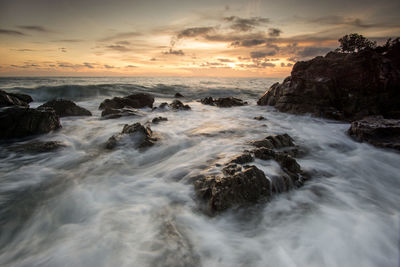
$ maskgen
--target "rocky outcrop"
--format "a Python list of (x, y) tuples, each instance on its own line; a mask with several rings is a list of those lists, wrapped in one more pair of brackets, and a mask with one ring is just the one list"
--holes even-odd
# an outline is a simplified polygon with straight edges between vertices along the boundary
[(122, 132), (113, 136), (109, 138), (106, 144), (106, 149), (114, 149), (118, 145), (126, 144), (131, 145), (135, 148), (140, 149), (144, 149), (153, 145), (158, 140), (153, 135), (153, 133), (150, 127), (146, 127), (138, 123), (134, 123), (136, 124), (128, 125), (129, 124), (124, 125)]
[(47, 102), (37, 108), (50, 108), (54, 109), (56, 113), (59, 117), (74, 116), (92, 116), (92, 115), (90, 111), (75, 104), (73, 101), (61, 99), (56, 99)]
[(309, 113), (315, 116), (350, 121), (371, 115), (382, 115), (388, 118), (400, 116), (400, 42), (383, 52), (379, 50), (364, 50), (357, 53), (346, 53), (330, 52), (324, 57), (317, 57), (309, 61), (297, 62), (292, 69), (291, 76), (287, 78), (281, 83), (274, 83), (258, 101), (258, 105), (269, 105), (274, 106), (280, 111), (298, 114)]
[(189, 105), (186, 105), (182, 103), (182, 102), (178, 100), (174, 100), (169, 106), (174, 110), (189, 110), (191, 109)]
[(163, 117), (159, 116), (161, 117), (156, 117), (152, 119), (152, 123), (154, 124), (158, 124), (160, 122), (164, 121), (168, 121), (168, 118), (164, 117)]
[(99, 107), (100, 110), (109, 109), (121, 109), (126, 107), (129, 108), (143, 108), (147, 107), (152, 108), (153, 106), (154, 101), (154, 97), (148, 94), (142, 93), (136, 93), (138, 94), (134, 94), (124, 97), (115, 97), (111, 99), (107, 99), (102, 102)]
[(390, 119), (385, 119), (380, 116), (375, 117), (368, 117), (361, 120), (352, 122), (350, 129), (348, 131), (349, 135), (359, 141), (367, 142), (375, 146), (400, 150), (400, 120)]
[(229, 97), (214, 99), (210, 96), (211, 97), (207, 97), (200, 100), (201, 103), (205, 105), (209, 105), (221, 107), (225, 107), (240, 106), (246, 105), (247, 103), (240, 99), (232, 97)]
[(43, 153), (52, 152), (66, 146), (61, 142), (57, 141), (32, 141), (27, 143), (21, 144), (13, 145), (7, 148), (8, 150), (21, 153), (30, 153), (34, 154), (39, 153)]
[(106, 108), (101, 112), (102, 119), (116, 119), (121, 117), (132, 116), (140, 116), (143, 114), (139, 112), (140, 111), (134, 109), (124, 108), (118, 109)]
[(2, 90), (0, 90), (0, 107), (13, 106), (29, 106), (29, 103), (33, 101), (32, 97), (28, 95), (16, 93), (8, 93)]
[(25, 137), (27, 136), (45, 133), (61, 128), (61, 125), (58, 117), (53, 109), (33, 109), (31, 108), (14, 106), (0, 109), (0, 122), (1, 128), (0, 135), (0, 139), (8, 139)]

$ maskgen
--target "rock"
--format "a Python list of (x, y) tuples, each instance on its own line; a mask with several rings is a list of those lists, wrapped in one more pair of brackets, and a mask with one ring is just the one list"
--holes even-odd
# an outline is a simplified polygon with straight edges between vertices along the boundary
[(26, 137), (27, 136), (45, 133), (61, 128), (61, 125), (58, 117), (53, 109), (33, 109), (31, 108), (14, 106), (0, 109), (0, 124), (2, 129), (0, 132), (0, 139), (6, 139)]
[(237, 172), (238, 172), (242, 171), (242, 167), (241, 166), (234, 163), (231, 163), (227, 165), (222, 169), (222, 173), (226, 175), (232, 175), (236, 173)]
[(391, 118), (400, 114), (400, 61), (400, 43), (383, 52), (376, 50), (365, 50), (355, 53), (346, 53), (330, 52), (324, 57), (317, 57), (308, 61), (297, 62), (292, 69), (291, 76), (285, 79), (282, 84), (277, 83), (271, 86), (258, 101), (258, 105), (268, 105), (275, 106), (279, 111), (300, 114), (309, 113), (316, 116), (341, 120), (352, 121), (371, 115), (382, 115), (386, 118)]
[(279, 135), (272, 135), (268, 136), (264, 139), (255, 141), (252, 141), (250, 144), (256, 147), (263, 147), (273, 149), (278, 149), (291, 146), (294, 146), (293, 139), (287, 134), (281, 134)]
[(368, 117), (361, 120), (352, 122), (350, 129), (348, 131), (349, 135), (359, 141), (364, 141), (369, 143), (375, 146), (400, 150), (400, 120), (390, 119), (385, 119), (379, 116), (375, 117)]
[(232, 175), (224, 176), (216, 176), (214, 175), (200, 178), (195, 184), (195, 189), (198, 196), (207, 203), (208, 209), (212, 214), (223, 211), (233, 206), (242, 205), (248, 203), (254, 203), (263, 199), (267, 199), (271, 196), (270, 183), (269, 179), (267, 179), (263, 172), (254, 166), (246, 166), (243, 171), (237, 172)]
[(15, 93), (8, 93), (2, 90), (0, 90), (0, 107), (13, 106), (29, 106), (28, 104), (33, 101), (32, 97), (28, 95)]
[(247, 152), (237, 156), (231, 160), (228, 164), (231, 163), (243, 164), (248, 163), (254, 161), (254, 159), (252, 155), (249, 153)]
[(176, 98), (180, 98), (185, 97), (183, 95), (178, 92), (177, 92), (174, 97)]
[(138, 94), (134, 94), (124, 97), (115, 97), (111, 99), (107, 99), (102, 102), (99, 107), (100, 110), (103, 110), (107, 108), (112, 109), (121, 109), (126, 107), (129, 108), (143, 108), (147, 107), (152, 108), (153, 106), (154, 101), (154, 97), (148, 94), (142, 93), (136, 93)]
[(254, 117), (253, 119), (258, 120), (262, 121), (260, 120), (266, 120), (265, 117), (261, 116), (256, 116), (258, 117)]
[(181, 101), (177, 100), (174, 100), (169, 106), (174, 110), (189, 110), (191, 109), (189, 105), (184, 105)]
[(149, 147), (153, 145), (157, 139), (153, 137), (153, 133), (149, 127), (145, 127), (139, 123), (134, 123), (136, 124), (128, 125), (129, 124), (124, 125), (122, 132), (109, 138), (106, 144), (106, 149), (114, 149), (117, 145), (126, 141), (126, 138), (129, 138), (129, 143), (133, 142), (133, 146), (138, 149), (143, 149)]
[(271, 149), (265, 147), (261, 147), (254, 150), (253, 152), (256, 158), (258, 158), (264, 160), (268, 160), (275, 159), (276, 153)]
[(169, 104), (165, 102), (164, 102), (160, 104), (159, 107), (160, 109), (164, 109), (170, 106), (169, 105)]
[(244, 102), (240, 99), (232, 97), (219, 98), (214, 100), (212, 97), (207, 97), (200, 100), (201, 103), (207, 105), (211, 105), (221, 107), (227, 107), (238, 106), (242, 106), (247, 104), (247, 102)]
[(69, 100), (60, 99), (56, 99), (47, 102), (44, 104), (38, 107), (39, 108), (50, 108), (54, 109), (56, 113), (59, 117), (74, 116), (92, 116), (91, 112), (88, 110), (77, 105), (73, 102)]
[(131, 116), (141, 116), (141, 112), (140, 114), (137, 110), (127, 108), (117, 109), (107, 108), (102, 111), (101, 115), (103, 119), (114, 119), (122, 117)]
[(23, 153), (32, 153), (34, 154), (39, 153), (43, 153), (52, 152), (66, 146), (61, 142), (57, 141), (45, 141), (47, 142), (41, 141), (33, 141), (28, 143), (13, 145), (8, 147), (7, 149), (11, 151)]
[(152, 119), (152, 123), (157, 124), (162, 121), (168, 121), (168, 119), (164, 117), (160, 117), (162, 116), (158, 117)]

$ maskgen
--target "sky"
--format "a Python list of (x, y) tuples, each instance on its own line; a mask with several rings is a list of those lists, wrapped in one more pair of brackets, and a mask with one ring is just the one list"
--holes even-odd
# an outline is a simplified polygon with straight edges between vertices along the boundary
[(380, 43), (391, 37), (400, 37), (400, 0), (337, 0), (333, 1), (315, 0), (285, 0), (275, 1), (265, 0), (231, 1), (207, 0), (187, 1), (175, 0), (0, 0), (0, 76), (191, 76), (214, 77), (288, 77), (295, 62), (323, 55), (339, 46), (338, 39), (344, 35), (356, 32)]

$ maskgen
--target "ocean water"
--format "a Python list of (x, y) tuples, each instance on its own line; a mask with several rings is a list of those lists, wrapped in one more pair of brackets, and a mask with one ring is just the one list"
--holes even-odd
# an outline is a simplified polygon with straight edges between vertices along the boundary
[[(278, 112), (271, 107), (257, 106), (256, 99), (278, 79), (152, 78), (0, 78), (0, 88), (10, 92), (24, 92), (34, 97), (33, 108), (52, 98), (69, 98), (92, 112), (93, 117), (69, 117), (61, 119), (63, 128), (55, 132), (39, 136), (33, 139), (62, 141), (67, 147), (55, 152), (36, 154), (26, 154), (8, 151), (6, 142), (0, 143), (0, 266), (179, 266), (341, 266), (399, 266), (400, 153), (353, 141), (345, 134), (350, 124), (305, 116), (296, 116)], [(216, 165), (249, 148), (248, 141), (279, 133), (287, 133), (294, 138), (296, 144), (307, 149), (307, 156), (297, 160), (303, 169), (314, 175), (303, 187), (274, 197), (271, 202), (244, 208), (235, 208), (214, 217), (205, 216), (198, 208), (190, 178), (197, 175), (219, 170)], [(98, 106), (105, 98), (127, 95), (135, 92), (146, 92), (155, 95), (155, 106), (163, 102), (171, 102), (176, 91), (186, 96), (182, 101), (190, 105), (193, 110), (175, 112), (144, 109), (142, 117), (127, 117), (114, 120), (101, 120)], [(125, 123), (144, 122), (159, 116), (167, 117), (168, 121), (150, 126), (162, 139), (143, 153), (128, 146), (109, 151), (104, 150), (104, 143), (112, 135), (121, 131)], [(214, 97), (235, 96), (250, 102), (247, 106), (224, 109), (203, 105), (195, 100), (210, 95)], [(278, 166), (274, 161), (256, 160), (254, 164), (268, 175), (276, 174)], [(264, 121), (253, 120), (253, 116), (266, 116)]]

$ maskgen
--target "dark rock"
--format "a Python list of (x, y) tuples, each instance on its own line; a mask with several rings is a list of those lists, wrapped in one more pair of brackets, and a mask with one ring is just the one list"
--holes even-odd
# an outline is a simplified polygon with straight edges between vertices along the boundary
[(243, 164), (251, 162), (254, 160), (253, 156), (249, 153), (247, 153), (247, 152), (237, 156), (231, 160), (228, 164), (230, 163)]
[(160, 109), (164, 109), (170, 106), (169, 105), (169, 104), (165, 102), (164, 102), (160, 104), (159, 107)]
[(46, 108), (50, 108), (54, 109), (56, 113), (59, 117), (74, 116), (92, 116), (91, 112), (88, 110), (77, 105), (73, 102), (69, 100), (59, 99), (55, 99), (57, 100), (53, 100), (49, 101), (42, 105), (38, 107), (39, 109), (44, 107)]
[(152, 119), (152, 123), (157, 124), (162, 121), (168, 121), (168, 119), (164, 117), (157, 117)]
[(124, 97), (115, 97), (111, 99), (107, 99), (102, 102), (99, 107), (100, 111), (107, 108), (114, 109), (121, 109), (126, 107), (129, 108), (143, 108), (147, 107), (152, 108), (153, 106), (154, 101), (154, 97), (148, 94), (142, 93), (136, 93), (138, 94), (134, 94)]
[(33, 109), (31, 108), (14, 106), (0, 109), (0, 124), (2, 129), (0, 132), (0, 139), (6, 139), (26, 137), (27, 136), (45, 133), (61, 128), (61, 125), (58, 117), (53, 109)]
[(355, 53), (344, 53), (330, 52), (324, 57), (317, 57), (309, 61), (297, 62), (292, 69), (291, 76), (285, 79), (282, 84), (277, 83), (271, 86), (267, 92), (257, 101), (258, 105), (269, 105), (274, 106), (280, 111), (298, 114), (309, 113), (315, 116), (350, 121), (371, 115), (382, 115), (388, 118), (400, 113), (400, 57), (400, 45), (396, 45), (384, 53), (380, 53), (376, 50), (365, 50)]
[(177, 110), (189, 110), (191, 109), (189, 105), (184, 105), (181, 101), (177, 100), (175, 100), (169, 105), (172, 109)]
[(368, 117), (361, 120), (352, 122), (350, 129), (348, 131), (349, 135), (353, 137), (359, 141), (364, 141), (369, 143), (375, 146), (400, 150), (400, 120), (389, 119), (385, 119), (381, 117)]
[(149, 127), (144, 126), (139, 123), (134, 123), (136, 124), (128, 125), (129, 124), (124, 125), (122, 132), (109, 138), (106, 144), (106, 149), (113, 149), (120, 143), (122, 143), (124, 138), (129, 138), (129, 141), (133, 142), (133, 146), (138, 149), (143, 149), (152, 146), (158, 138), (153, 137), (153, 133)]
[(28, 104), (33, 101), (32, 97), (28, 95), (16, 93), (8, 93), (2, 90), (0, 90), (0, 107), (13, 106), (29, 106)]
[(13, 145), (7, 148), (8, 150), (16, 152), (25, 153), (32, 153), (34, 154), (39, 153), (43, 153), (52, 152), (66, 146), (61, 142), (57, 141), (45, 141), (47, 142), (41, 141), (33, 141), (28, 143)]
[(246, 204), (247, 203), (254, 203), (263, 199), (268, 199), (271, 195), (270, 182), (261, 170), (254, 166), (247, 166), (243, 171), (237, 172), (232, 175), (222, 177), (220, 176), (209, 176), (199, 179), (195, 184), (195, 189), (198, 196), (207, 203), (208, 210), (212, 213), (221, 212), (233, 206)]
[(256, 158), (258, 158), (264, 160), (268, 160), (275, 159), (276, 153), (271, 149), (265, 147), (261, 147), (254, 150), (253, 152)]
[(253, 118), (256, 120), (265, 120), (265, 117), (261, 116), (258, 116)]
[(142, 115), (136, 110), (126, 108), (118, 109), (107, 108), (102, 111), (101, 115), (103, 118), (104, 119), (114, 119), (122, 117), (131, 116), (138, 116)]
[(174, 97), (176, 98), (180, 98), (185, 97), (183, 95), (178, 92), (177, 92)]
[(211, 105), (221, 107), (227, 107), (238, 106), (242, 106), (247, 104), (247, 102), (244, 102), (240, 99), (232, 97), (219, 98), (214, 100), (212, 97), (207, 97), (200, 100), (201, 103), (207, 105)]
[(255, 141), (252, 141), (250, 144), (256, 147), (263, 147), (273, 149), (278, 149), (290, 146), (294, 146), (293, 139), (287, 134), (281, 134), (279, 135), (273, 135), (269, 136), (264, 139)]
[(222, 169), (223, 174), (228, 175), (232, 175), (236, 173), (236, 172), (240, 172), (242, 169), (242, 167), (241, 166), (234, 163), (231, 163), (227, 165)]

